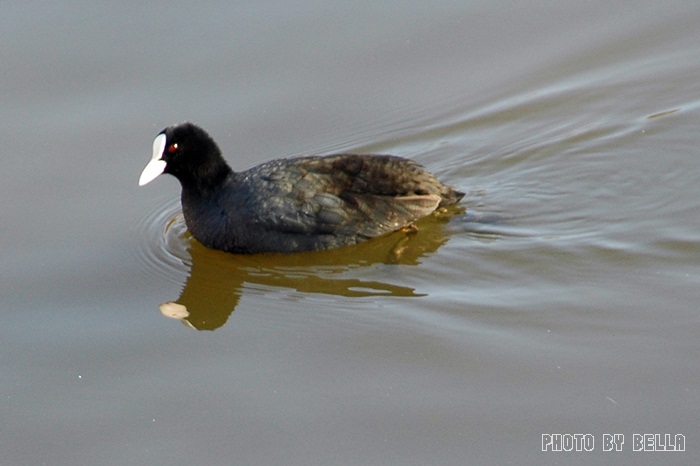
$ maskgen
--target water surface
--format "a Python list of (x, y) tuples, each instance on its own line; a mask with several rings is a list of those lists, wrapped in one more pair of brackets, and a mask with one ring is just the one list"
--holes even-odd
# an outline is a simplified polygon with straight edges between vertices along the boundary
[[(700, 11), (689, 1), (624, 3), (531, 2), (499, 6), (470, 2), (404, 3), (400, 6), (315, 3), (99, 5), (83, 2), (62, 5), (40, 2), (0, 5), (3, 168), (0, 189), (3, 222), (0, 309), (3, 314), (0, 442), (4, 464), (281, 464), (693, 464), (699, 445), (698, 285), (700, 281), (698, 124), (700, 120)], [(447, 182), (467, 191), (460, 213), (420, 222), (416, 236), (394, 235), (350, 249), (293, 256), (232, 256), (204, 249), (188, 236), (178, 212), (179, 185), (167, 176), (141, 189), (136, 179), (150, 156), (151, 140), (163, 127), (185, 119), (199, 123), (213, 135), (236, 170), (278, 157), (335, 152), (392, 153), (417, 160)], [(684, 434), (687, 452), (647, 453), (631, 451), (634, 433)], [(594, 452), (542, 453), (542, 433), (592, 434), (596, 440)], [(622, 452), (603, 452), (604, 433), (626, 434)], [(160, 305), (175, 301), (189, 309), (184, 323), (167, 316)]]

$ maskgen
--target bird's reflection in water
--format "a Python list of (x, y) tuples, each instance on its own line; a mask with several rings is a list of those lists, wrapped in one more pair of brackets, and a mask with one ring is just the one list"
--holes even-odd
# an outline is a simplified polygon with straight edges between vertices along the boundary
[(393, 264), (397, 266), (417, 265), (422, 256), (435, 252), (448, 238), (443, 229), (448, 218), (462, 210), (454, 208), (417, 222), (415, 228), (373, 239), (357, 245), (327, 251), (287, 254), (236, 255), (209, 249), (190, 238), (190, 273), (177, 300), (161, 304), (160, 309), (164, 316), (178, 319), (188, 326), (200, 330), (214, 330), (224, 325), (235, 308), (246, 286), (255, 285), (286, 288), (305, 293), (318, 293), (348, 297), (385, 296), (418, 297), (423, 295), (412, 288), (381, 281), (342, 277), (352, 270), (377, 264)]

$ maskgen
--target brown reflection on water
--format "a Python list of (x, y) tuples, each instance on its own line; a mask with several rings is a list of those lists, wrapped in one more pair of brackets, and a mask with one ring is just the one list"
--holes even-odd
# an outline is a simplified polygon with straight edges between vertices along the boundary
[(214, 330), (224, 325), (236, 307), (246, 287), (257, 286), (286, 288), (306, 293), (319, 293), (349, 297), (384, 296), (416, 297), (424, 295), (412, 288), (387, 282), (344, 277), (349, 271), (378, 264), (390, 264), (408, 266), (419, 264), (421, 257), (434, 252), (449, 239), (442, 229), (448, 218), (460, 210), (454, 209), (448, 213), (423, 219), (416, 224), (417, 231), (398, 232), (353, 246), (328, 251), (288, 254), (235, 255), (206, 248), (196, 241), (192, 241), (189, 251), (191, 257), (190, 272), (178, 300), (161, 304), (160, 309), (164, 316), (178, 319), (187, 325), (200, 330)]

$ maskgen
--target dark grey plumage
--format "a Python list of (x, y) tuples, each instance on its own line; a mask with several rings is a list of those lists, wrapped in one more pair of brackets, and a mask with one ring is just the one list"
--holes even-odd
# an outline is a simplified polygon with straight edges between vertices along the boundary
[[(189, 122), (164, 129), (165, 141), (160, 157), (154, 153), (152, 163), (166, 163), (161, 172), (173, 174), (182, 184), (181, 200), (185, 221), (189, 230), (196, 239), (208, 247), (236, 253), (289, 252), (327, 249), (352, 244), (403, 228), (441, 207), (456, 203), (465, 194), (443, 184), (414, 161), (394, 156), (382, 155), (346, 155), (314, 156), (275, 160), (241, 172), (233, 172), (225, 162), (217, 145), (205, 131)], [(144, 184), (157, 175), (146, 177)]]

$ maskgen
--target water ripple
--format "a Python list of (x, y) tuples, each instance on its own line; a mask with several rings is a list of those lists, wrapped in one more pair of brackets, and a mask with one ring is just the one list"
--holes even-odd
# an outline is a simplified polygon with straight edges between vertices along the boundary
[(171, 199), (161, 199), (154, 203), (149, 212), (137, 223), (137, 233), (142, 240), (137, 251), (137, 256), (141, 267), (150, 277), (155, 273), (172, 283), (181, 284), (187, 276), (192, 261), (188, 251), (192, 240), (186, 228), (178, 198)]

